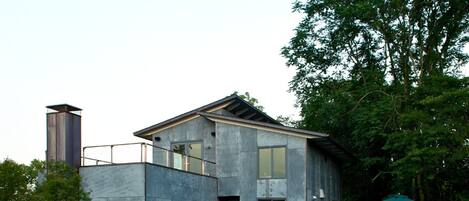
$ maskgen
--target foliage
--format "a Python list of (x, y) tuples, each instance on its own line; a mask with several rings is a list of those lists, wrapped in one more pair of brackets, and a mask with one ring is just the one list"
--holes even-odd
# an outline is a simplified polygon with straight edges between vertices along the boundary
[(252, 98), (249, 92), (245, 92), (244, 94), (240, 94), (240, 93), (236, 91), (232, 94), (235, 94), (239, 96), (241, 98), (247, 102), (251, 104), (261, 111), (265, 110), (263, 106), (259, 104), (258, 99), (254, 98), (253, 96)]
[[(469, 118), (469, 78), (461, 79), (449, 77), (426, 78), (426, 86), (417, 88), (415, 93), (412, 97), (412, 108), (400, 115), (400, 130), (390, 134), (384, 149), (391, 151), (391, 156), (400, 159), (389, 165), (395, 176), (395, 188), (401, 192), (414, 193), (430, 198), (440, 198), (440, 200), (458, 200), (458, 196), (463, 196), (467, 199), (469, 182), (468, 178), (469, 174), (469, 130), (468, 122)], [(416, 193), (401, 186), (420, 186)]]
[(30, 200), (31, 192), (28, 186), (31, 182), (31, 178), (28, 172), (28, 166), (22, 165), (23, 164), (18, 164), (12, 160), (7, 159), (0, 163), (0, 200), (23, 201)]
[(376, 0), (372, 1), (350, 0), (311, 0), (306, 2), (295, 2), (293, 9), (305, 15), (289, 45), (282, 49), (282, 53), (287, 59), (287, 65), (297, 68), (296, 74), (290, 84), (290, 90), (296, 94), (301, 111), (302, 120), (298, 126), (304, 128), (329, 133), (354, 152), (360, 160), (356, 163), (347, 165), (344, 174), (344, 200), (380, 200), (388, 194), (400, 192), (410, 195), (415, 200), (469, 200), (468, 186), (469, 168), (469, 126), (468, 122), (469, 104), (468, 78), (458, 77), (457, 71), (469, 58), (461, 49), (469, 40), (469, 0), (438, 1), (416, 0), (412, 1), (398, 0)]
[[(83, 189), (81, 185), (81, 178), (75, 169), (62, 162), (47, 162), (35, 160), (28, 166), (19, 164), (9, 159), (7, 159), (0, 164), (0, 200), (29, 200), (46, 201), (55, 200), (82, 201), (91, 200), (88, 195)], [(44, 179), (37, 179), (42, 177)]]
[(286, 116), (280, 115), (281, 116), (277, 116), (276, 121), (280, 122), (282, 125), (290, 127), (298, 127), (299, 121), (295, 120), (291, 117), (290, 116)]
[(88, 195), (84, 190), (81, 185), (81, 178), (76, 169), (72, 168), (65, 163), (61, 162), (48, 162), (46, 165), (46, 171), (45, 182), (38, 185), (34, 194), (34, 198), (39, 201), (42, 200), (46, 201), (51, 200), (83, 201), (91, 200)]

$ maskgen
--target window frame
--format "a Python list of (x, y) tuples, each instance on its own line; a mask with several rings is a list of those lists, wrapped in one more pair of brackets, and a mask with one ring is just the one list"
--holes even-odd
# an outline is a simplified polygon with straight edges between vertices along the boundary
[[(203, 140), (188, 140), (186, 141), (179, 141), (171, 142), (170, 145), (169, 149), (171, 154), (170, 155), (170, 167), (176, 169), (180, 170), (179, 169), (174, 167), (174, 155), (173, 146), (176, 145), (184, 145), (185, 149), (184, 150), (185, 153), (182, 155), (187, 156), (189, 156), (195, 159), (197, 159), (201, 161), (203, 167), (204, 159), (204, 145)], [(192, 156), (188, 154), (189, 149), (187, 149), (189, 144), (200, 144), (201, 146), (201, 157)], [(183, 166), (183, 167), (181, 170), (189, 172), (193, 172), (191, 170), (185, 168), (185, 166)], [(201, 174), (203, 173), (200, 173), (195, 172), (193, 173)]]
[[(287, 179), (288, 168), (287, 167), (288, 160), (287, 157), (288, 153), (288, 149), (286, 145), (279, 145), (275, 146), (259, 146), (257, 150), (257, 179), (261, 180), (270, 179)], [(274, 163), (274, 154), (273, 149), (276, 148), (284, 148), (285, 150), (285, 158), (284, 156), (285, 162), (285, 175), (282, 177), (275, 177), (273, 176), (274, 170), (273, 171)], [(267, 177), (261, 177), (260, 170), (260, 149), (270, 149), (271, 157), (270, 166), (271, 170), (271, 177), (265, 178)], [(270, 199), (274, 199), (274, 201), (276, 201), (275, 198), (268, 198)], [(277, 198), (280, 199), (282, 198)]]

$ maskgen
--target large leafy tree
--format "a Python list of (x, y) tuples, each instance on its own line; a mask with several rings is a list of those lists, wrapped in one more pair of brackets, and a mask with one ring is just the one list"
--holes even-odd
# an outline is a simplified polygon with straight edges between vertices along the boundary
[(44, 164), (40, 169), (45, 171), (44, 175), (45, 175), (43, 182), (39, 182), (39, 185), (37, 186), (33, 195), (34, 200), (43, 201), (56, 200), (79, 201), (86, 201), (91, 200), (87, 192), (85, 192), (81, 184), (81, 178), (76, 169), (71, 167), (67, 163), (51, 161)]
[(88, 193), (85, 192), (81, 185), (81, 178), (76, 169), (73, 168), (62, 162), (46, 162), (35, 160), (29, 165), (18, 164), (12, 160), (7, 159), (0, 163), (0, 200), (23, 201), (35, 200), (40, 201), (60, 200), (75, 201), (85, 201), (90, 200)]
[(460, 67), (467, 63), (469, 59), (462, 49), (469, 40), (469, 1), (465, 0), (416, 0), (412, 1), (400, 0), (311, 0), (294, 2), (294, 10), (303, 14), (303, 19), (296, 29), (296, 33), (287, 46), (282, 49), (282, 53), (287, 59), (287, 65), (295, 67), (297, 72), (291, 83), (291, 90), (296, 94), (303, 118), (299, 127), (330, 133), (354, 152), (360, 160), (344, 169), (345, 200), (379, 200), (388, 194), (398, 192), (409, 194), (416, 200), (460, 200), (469, 199), (467, 190), (469, 173), (468, 131), (469, 95), (467, 78), (463, 78), (457, 74)]
[(31, 196), (31, 192), (29, 186), (27, 185), (31, 183), (32, 179), (29, 173), (27, 166), (19, 164), (9, 159), (7, 159), (0, 163), (0, 200), (23, 201), (30, 200)]

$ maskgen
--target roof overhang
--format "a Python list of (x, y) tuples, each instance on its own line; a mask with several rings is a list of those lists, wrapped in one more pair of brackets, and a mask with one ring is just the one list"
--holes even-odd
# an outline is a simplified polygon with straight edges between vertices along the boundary
[(216, 114), (203, 112), (198, 112), (197, 114), (215, 122), (252, 128), (268, 131), (289, 135), (311, 139), (329, 136), (326, 134), (309, 131), (285, 126), (268, 123), (261, 122), (243, 119), (234, 117), (230, 117)]
[(79, 111), (83, 110), (79, 108), (68, 104), (57, 104), (59, 105), (54, 105), (46, 106), (46, 108), (53, 110), (57, 112), (68, 112), (75, 111)]
[(326, 137), (322, 138), (310, 139), (314, 146), (322, 150), (336, 158), (340, 161), (352, 161), (356, 160), (356, 157), (349, 151), (344, 147), (334, 140), (333, 138), (329, 137)]
[[(167, 129), (197, 118), (202, 117), (214, 122), (240, 126), (279, 133), (294, 136), (305, 138), (320, 149), (330, 154), (341, 161), (357, 160), (354, 155), (326, 134), (307, 130), (284, 126), (266, 114), (259, 110), (236, 95), (232, 95), (224, 98), (201, 107), (177, 116), (144, 129), (134, 132), (135, 136), (150, 140), (153, 135)], [(220, 109), (224, 109), (234, 114), (236, 116), (234, 117), (227, 116), (211, 113)]]
[(182, 114), (159, 123), (135, 132), (134, 133), (135, 136), (151, 140), (151, 135), (152, 135), (161, 131), (191, 120), (199, 116), (197, 113), (202, 112), (210, 113), (222, 109), (224, 109), (232, 113), (238, 117), (244, 119), (257, 121), (281, 125), (279, 122), (274, 119), (258, 109), (254, 106), (248, 103), (237, 95), (234, 94), (224, 98), (211, 103), (188, 112)]

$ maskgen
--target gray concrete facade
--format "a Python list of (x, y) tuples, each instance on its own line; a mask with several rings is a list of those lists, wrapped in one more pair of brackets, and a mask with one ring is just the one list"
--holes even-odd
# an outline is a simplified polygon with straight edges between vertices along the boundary
[[(334, 158), (323, 152), (314, 147), (312, 143), (308, 142), (307, 156), (306, 161), (307, 159), (307, 201), (321, 200), (328, 201), (338, 201), (342, 198), (340, 196), (341, 186), (341, 173), (339, 165)], [(324, 197), (321, 197), (321, 189), (323, 192)]]
[[(262, 198), (283, 198), (289, 201), (321, 200), (332, 201), (340, 201), (340, 172), (338, 164), (325, 154), (317, 149), (305, 138), (268, 131), (223, 123), (214, 123), (202, 117), (196, 118), (155, 134), (153, 137), (160, 137), (160, 141), (153, 141), (154, 145), (169, 149), (171, 143), (183, 141), (200, 141), (204, 144), (203, 159), (216, 162), (216, 175), (218, 179), (217, 196), (239, 196), (241, 201), (255, 201)], [(286, 177), (282, 179), (258, 179), (258, 148), (263, 147), (283, 147), (287, 147), (286, 160)], [(154, 161), (166, 161), (165, 156), (154, 151)], [(320, 199), (321, 188), (324, 194), (324, 198)], [(228, 113), (225, 111), (216, 111), (221, 114)], [(215, 137), (210, 134), (216, 132)]]
[[(153, 149), (153, 163), (84, 167), (80, 169), (85, 189), (92, 190), (91, 194), (94, 200), (103, 201), (115, 201), (119, 200), (146, 201), (217, 201), (219, 197), (239, 197), (239, 201), (256, 201), (260, 199), (281, 199), (289, 201), (340, 201), (340, 167), (336, 160), (316, 147), (307, 137), (298, 136), (275, 130), (227, 122), (217, 122), (201, 116), (194, 116), (169, 127), (155, 132), (151, 137), (154, 145), (165, 149)], [(201, 142), (203, 147), (202, 152), (202, 159), (217, 163), (213, 167), (207, 166), (206, 170), (210, 176), (205, 176), (172, 169), (170, 164), (171, 156), (166, 150), (170, 150), (172, 144), (183, 142)], [(284, 147), (286, 151), (285, 156), (285, 176), (281, 178), (263, 179), (259, 178), (259, 148)], [(222, 109), (214, 112), (229, 116), (229, 112)]]
[(82, 178), (82, 185), (86, 192), (90, 192), (90, 196), (93, 201), (119, 201), (123, 200), (132, 201), (145, 201), (145, 164), (122, 164), (118, 165), (95, 166), (87, 167), (80, 167), (80, 174)]
[[(206, 161), (215, 162), (215, 136), (211, 136), (215, 131), (215, 124), (202, 117), (198, 117), (191, 120), (180, 124), (174, 127), (164, 130), (153, 135), (153, 145), (157, 147), (161, 147), (165, 149), (170, 150), (173, 143), (189, 142), (201, 142), (203, 147), (202, 152), (202, 159)], [(170, 161), (171, 156), (161, 149), (153, 149), (153, 163), (160, 164), (166, 166), (171, 166)], [(215, 165), (210, 163), (205, 164), (205, 171), (210, 175), (215, 176)], [(156, 141), (154, 137), (159, 137), (161, 141)]]
[(138, 164), (123, 164), (99, 166), (81, 167), (80, 174), (83, 179), (82, 184), (84, 188), (90, 195), (93, 201), (217, 201), (217, 196), (216, 191), (217, 179), (213, 177), (204, 176), (177, 170), (157, 165), (144, 163)]
[[(306, 200), (306, 139), (298, 137), (290, 136), (273, 132), (222, 123), (216, 123), (217, 143), (216, 152), (217, 150), (217, 176), (219, 185), (218, 190), (219, 196), (239, 196), (241, 201), (254, 201), (261, 198), (283, 198), (290, 201), (302, 201)], [(286, 174), (285, 178), (275, 179), (259, 179), (258, 172), (258, 149), (261, 147), (286, 147), (287, 151), (286, 156)]]

